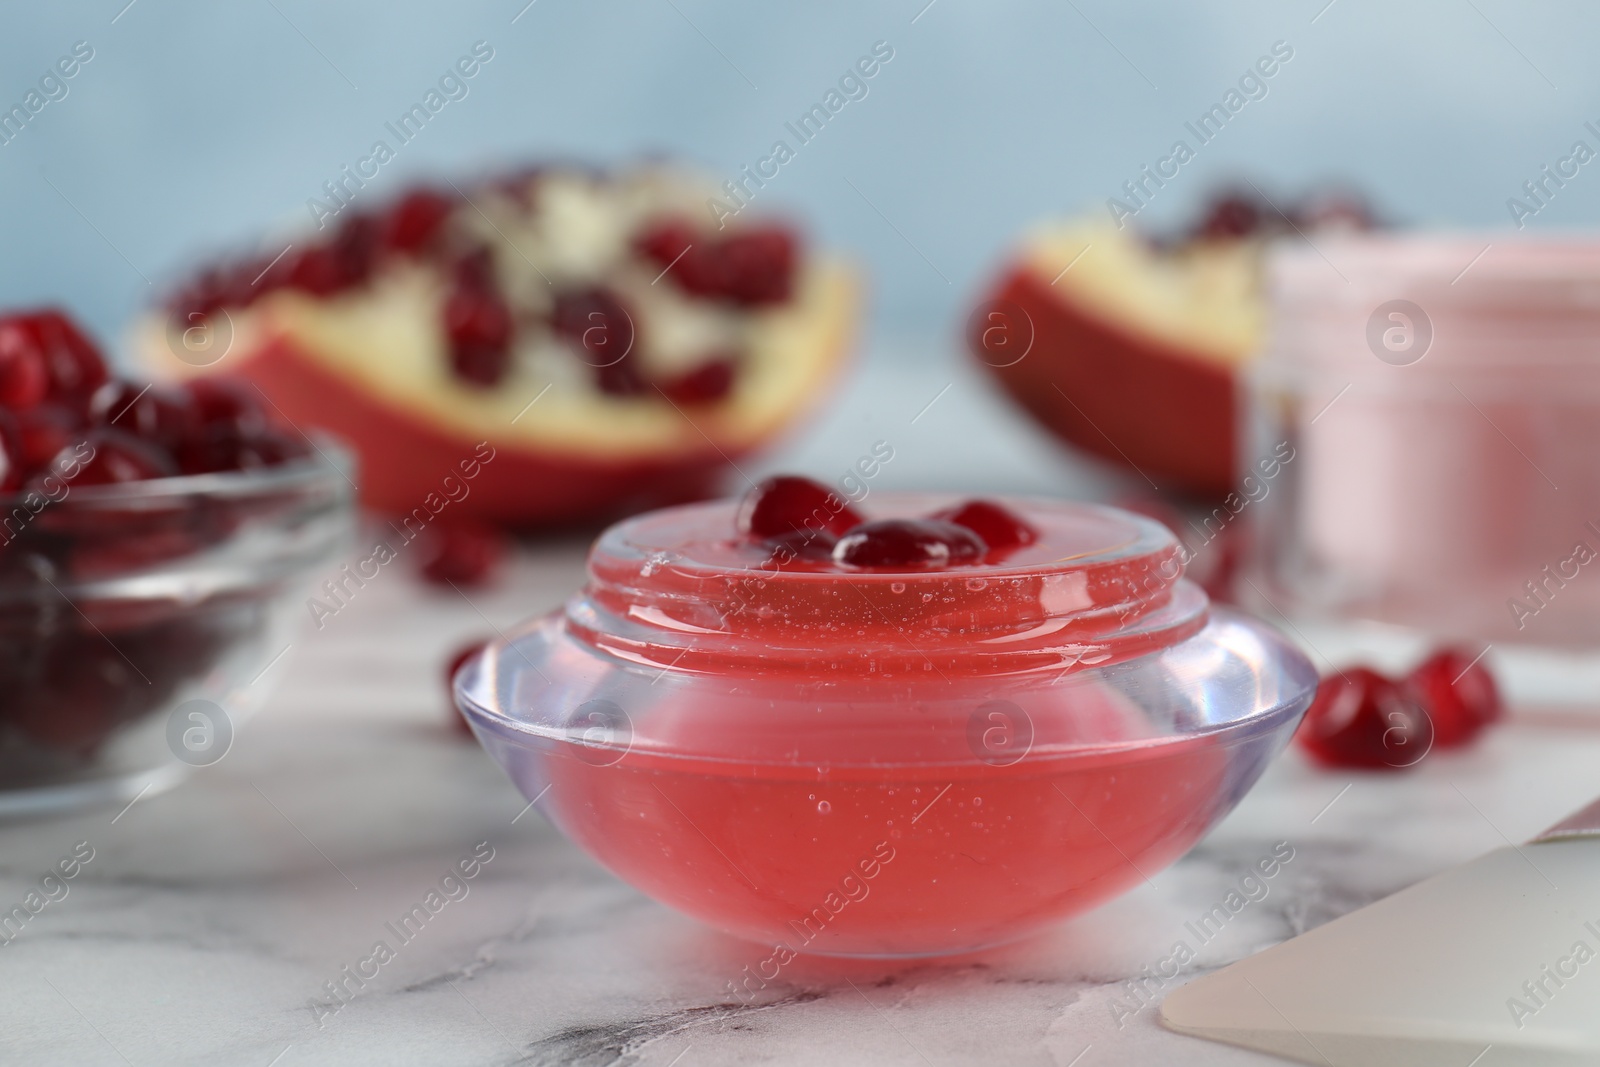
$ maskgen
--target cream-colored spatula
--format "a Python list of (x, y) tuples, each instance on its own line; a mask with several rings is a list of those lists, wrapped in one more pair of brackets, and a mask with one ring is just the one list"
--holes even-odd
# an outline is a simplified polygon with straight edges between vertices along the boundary
[(1523, 846), (1504, 847), (1175, 990), (1162, 1004), (1161, 1020), (1170, 1029), (1329, 1067), (1540, 1067), (1547, 1065), (1600, 1065), (1600, 800)]

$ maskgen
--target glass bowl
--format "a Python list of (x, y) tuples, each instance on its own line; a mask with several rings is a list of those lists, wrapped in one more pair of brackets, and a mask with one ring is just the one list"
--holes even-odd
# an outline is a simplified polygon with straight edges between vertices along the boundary
[[(465, 664), (455, 677), (456, 700), (482, 743), (541, 812), (599, 861), (648, 895), (724, 931), (794, 952), (871, 956), (943, 955), (1004, 943), (1119, 894), (1176, 860), (1237, 803), (1293, 732), (1316, 687), (1316, 671), (1295, 648), (1256, 620), (1211, 608), (1201, 590), (1182, 579), (1177, 539), (1158, 523), (1111, 508), (1034, 500), (1005, 502), (1041, 534), (1003, 562), (925, 571), (871, 571), (768, 558), (768, 549), (735, 539), (732, 501), (661, 510), (611, 527), (590, 552), (588, 587), (555, 614), (530, 622)], [(925, 515), (953, 499), (883, 493), (871, 518)]]
[(348, 541), (353, 520), (347, 456), (333, 444), (321, 441), (314, 457), (268, 468), (77, 488), (61, 483), (48, 502), (39, 493), (0, 497), (0, 818), (130, 800), (144, 791), (174, 784), (188, 768), (220, 759), (240, 719), (258, 706), (269, 685), (260, 676), (287, 649), (297, 596), (305, 582)]

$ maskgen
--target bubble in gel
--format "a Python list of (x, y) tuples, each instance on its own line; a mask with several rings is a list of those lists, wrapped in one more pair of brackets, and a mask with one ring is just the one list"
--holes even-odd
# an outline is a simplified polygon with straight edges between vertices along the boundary
[(987, 587), (987, 580), (980, 578), (969, 578), (966, 582), (966, 587), (972, 591), (980, 591)]
[(895, 594), (901, 594), (905, 592), (906, 588), (906, 584), (903, 582), (894, 582), (890, 584), (891, 591)]
[(822, 800), (817, 803), (817, 810), (819, 814), (825, 815), (831, 813), (831, 803), (825, 800)]

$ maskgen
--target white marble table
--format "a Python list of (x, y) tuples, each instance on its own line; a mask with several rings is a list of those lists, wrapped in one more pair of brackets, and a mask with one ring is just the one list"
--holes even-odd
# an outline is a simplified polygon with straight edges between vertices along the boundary
[[(949, 1064), (1248, 1064), (1280, 1061), (1164, 1032), (1128, 983), (1186, 939), (1198, 957), (1168, 988), (1509, 840), (1526, 838), (1596, 793), (1600, 718), (1521, 716), (1468, 753), (1432, 756), (1411, 774), (1346, 776), (1313, 771), (1293, 753), (1280, 760), (1234, 814), (1187, 858), (1123, 898), (1032, 942), (955, 961), (892, 964), (796, 961), (750, 1005), (727, 993), (754, 950), (667, 911), (607, 875), (531, 812), (482, 752), (447, 728), (438, 668), (448, 646), (556, 604), (581, 574), (581, 545), (560, 542), (523, 553), (504, 584), (471, 600), (425, 589), (400, 572), (371, 584), (346, 612), (296, 641), (268, 710), (244, 726), (227, 756), (174, 791), (116, 810), (0, 828), (0, 907), (9, 908), (79, 842), (90, 842), (95, 857), (11, 944), (0, 945), (0, 1064), (151, 1065), (463, 1064)], [(379, 939), (458, 862), (487, 840), (494, 858), (335, 1014), (311, 1007)], [(1268, 890), (1202, 947), (1188, 928), (1281, 841), (1295, 852)], [(885, 431), (845, 410), (805, 447), (821, 463)], [(904, 397), (907, 418), (939, 387)]]

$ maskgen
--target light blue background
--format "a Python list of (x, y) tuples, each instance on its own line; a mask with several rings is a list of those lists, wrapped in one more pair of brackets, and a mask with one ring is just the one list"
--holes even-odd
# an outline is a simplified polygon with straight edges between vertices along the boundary
[[(722, 178), (753, 161), (877, 39), (890, 42), (896, 57), (760, 195), (760, 206), (796, 211), (871, 271), (876, 336), (946, 338), (1018, 229), (1041, 216), (1095, 208), (1169, 144), (1277, 40), (1289, 41), (1296, 56), (1163, 193), (1144, 218), (1175, 218), (1220, 179), (1246, 172), (1270, 191), (1292, 192), (1331, 176), (1366, 187), (1391, 215), (1413, 222), (1507, 226), (1506, 199), (1600, 117), (1600, 8), (1575, 2), (1519, 4), (1509, 0), (1305, 0), (1219, 4), (1082, 0), (1005, 4), (958, 0), (783, 5), (679, 0), (538, 0), (513, 23), (525, 0), (439, 4), (240, 0), (228, 4), (138, 0), (116, 19), (126, 0), (10, 6), (0, 38), (0, 100), (9, 108), (75, 40), (89, 40), (97, 55), (16, 141), (0, 147), (0, 305), (62, 300), (110, 336), (199, 250), (250, 244), (309, 220), (305, 202), (480, 38), (496, 49), (465, 100), (450, 104), (363, 194), (377, 200), (411, 176), (551, 155), (610, 161), (647, 149), (684, 155)], [(1564, 188), (1536, 225), (1589, 224), (1600, 204), (1600, 163)]]

